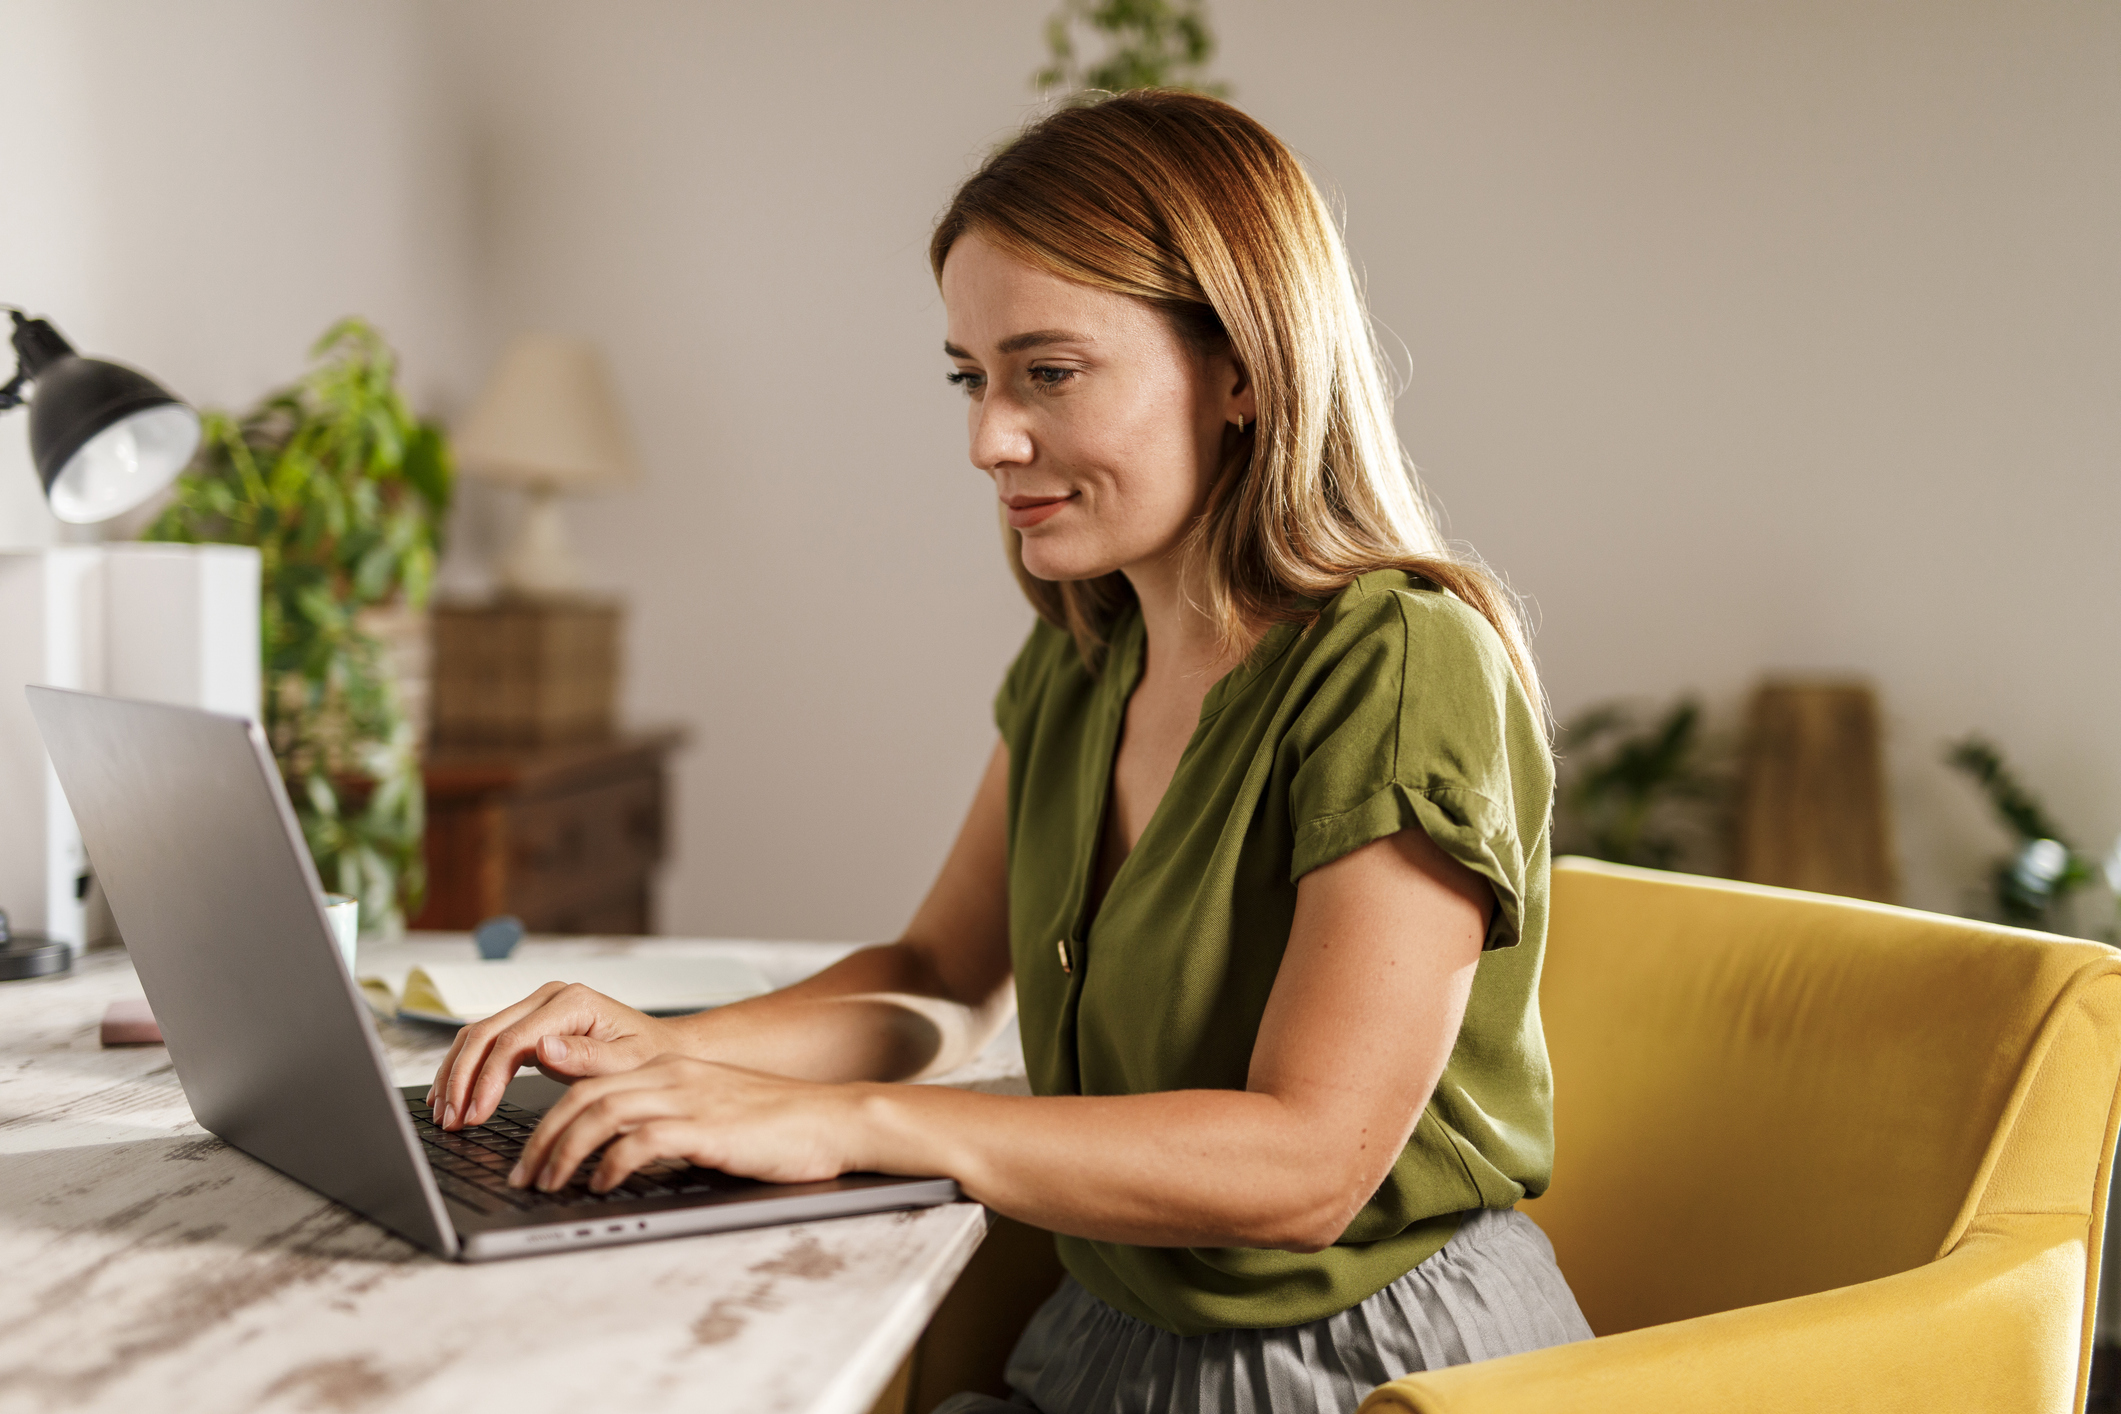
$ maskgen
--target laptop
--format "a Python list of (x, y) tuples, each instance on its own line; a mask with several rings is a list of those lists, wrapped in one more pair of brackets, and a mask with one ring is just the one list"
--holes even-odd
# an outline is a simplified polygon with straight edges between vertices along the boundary
[(394, 1087), (372, 1015), (331, 936), (318, 878), (263, 734), (253, 721), (186, 708), (30, 686), (29, 704), (195, 1116), (206, 1129), (238, 1149), (443, 1257), (474, 1261), (946, 1203), (961, 1196), (952, 1180), (855, 1173), (820, 1183), (770, 1184), (683, 1165), (663, 1164), (603, 1196), (587, 1190), (588, 1165), (556, 1194), (509, 1189), (503, 1180), (540, 1115), (565, 1089), (540, 1075), (515, 1079), (492, 1122), (456, 1132), (441, 1131), (422, 1101), (426, 1086)]

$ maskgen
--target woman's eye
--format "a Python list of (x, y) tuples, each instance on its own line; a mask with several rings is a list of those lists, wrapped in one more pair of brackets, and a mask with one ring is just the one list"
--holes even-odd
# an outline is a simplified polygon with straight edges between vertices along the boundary
[(984, 385), (984, 375), (967, 371), (959, 370), (946, 373), (946, 382), (970, 395), (978, 392)]
[(1066, 368), (1042, 366), (1034, 366), (1027, 371), (1036, 386), (1049, 389), (1062, 386), (1076, 374), (1077, 370)]

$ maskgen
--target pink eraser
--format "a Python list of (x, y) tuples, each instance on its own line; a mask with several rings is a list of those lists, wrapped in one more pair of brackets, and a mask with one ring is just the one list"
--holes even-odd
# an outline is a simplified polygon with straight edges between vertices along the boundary
[(134, 1045), (160, 1045), (164, 1039), (148, 1002), (144, 999), (116, 1001), (109, 1005), (101, 1021), (100, 1039), (103, 1046)]

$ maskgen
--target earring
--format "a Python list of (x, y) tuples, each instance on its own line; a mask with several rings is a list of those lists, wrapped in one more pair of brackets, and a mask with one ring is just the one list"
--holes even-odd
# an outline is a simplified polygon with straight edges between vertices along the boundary
[(1247, 421), (1241, 414), (1236, 421), (1236, 429), (1239, 436), (1243, 435), (1247, 425)]

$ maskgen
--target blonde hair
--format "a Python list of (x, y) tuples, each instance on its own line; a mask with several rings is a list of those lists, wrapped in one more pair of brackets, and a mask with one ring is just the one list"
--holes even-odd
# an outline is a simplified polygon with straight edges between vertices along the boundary
[[(1293, 154), (1261, 125), (1227, 103), (1190, 91), (1142, 90), (1059, 111), (1034, 124), (962, 185), (936, 227), (929, 252), (937, 280), (954, 242), (973, 230), (1016, 259), (1075, 282), (1145, 300), (1163, 310), (1196, 348), (1229, 351), (1252, 381), (1259, 413), (1249, 430), (1233, 436), (1206, 507), (1186, 541), (1188, 577), (1228, 647), (1247, 643), (1263, 623), (1308, 620), (1322, 601), (1373, 569), (1400, 568), (1452, 593), (1492, 624), (1542, 722), (1546, 704), (1517, 599), (1479, 559), (1453, 551), (1441, 536), (1414, 467), (1397, 438), (1382, 360), (1333, 215)], [(1071, 633), (1087, 666), (1097, 670), (1112, 626), (1134, 598), (1123, 574), (1057, 583), (1027, 573), (1017, 533), (1004, 531), (1011, 567), (1038, 614)]]

